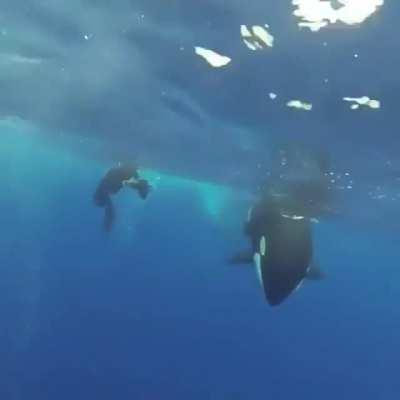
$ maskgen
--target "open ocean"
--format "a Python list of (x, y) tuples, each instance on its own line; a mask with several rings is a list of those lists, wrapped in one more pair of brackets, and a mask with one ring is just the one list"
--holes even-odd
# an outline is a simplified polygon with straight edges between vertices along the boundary
[[(399, 130), (400, 2), (393, 0), (253, 0), (116, 0), (0, 0), (0, 400), (287, 400), (395, 400), (400, 398), (399, 362), (400, 358), (400, 134)], [(242, 228), (247, 214), (273, 174), (292, 162), (281, 155), (288, 146), (298, 150), (306, 165), (310, 157), (326, 154), (329, 161), (324, 175), (329, 187), (329, 211), (311, 219), (314, 259), (325, 275), (320, 281), (307, 281), (276, 307), (267, 302), (253, 266), (230, 265), (228, 258), (249, 245)], [(153, 187), (145, 201), (126, 188), (112, 197), (117, 217), (110, 233), (102, 229), (103, 210), (93, 204), (93, 193), (105, 173), (119, 162), (137, 162), (140, 173)], [(291, 169), (294, 179), (309, 180), (309, 170)]]

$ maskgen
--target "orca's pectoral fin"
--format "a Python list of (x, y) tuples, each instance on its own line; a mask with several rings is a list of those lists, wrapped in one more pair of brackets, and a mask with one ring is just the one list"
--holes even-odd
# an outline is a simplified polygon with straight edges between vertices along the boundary
[(240, 252), (239, 252), (230, 257), (228, 260), (229, 263), (234, 265), (243, 264), (252, 264), (253, 262), (253, 254), (251, 250), (245, 250)]
[(306, 278), (310, 280), (318, 281), (323, 279), (326, 278), (326, 273), (323, 271), (321, 269), (318, 263), (313, 260), (311, 263), (309, 268), (307, 272)]

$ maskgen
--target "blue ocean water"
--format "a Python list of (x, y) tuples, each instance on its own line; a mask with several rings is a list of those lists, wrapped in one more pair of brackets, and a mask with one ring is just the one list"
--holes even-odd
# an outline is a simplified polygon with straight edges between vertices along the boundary
[(314, 225), (316, 255), (328, 276), (323, 282), (309, 282), (278, 308), (267, 307), (252, 268), (234, 268), (224, 262), (227, 256), (245, 241), (239, 236), (241, 221), (237, 214), (246, 214), (246, 208), (236, 204), (224, 212), (227, 223), (205, 208), (195, 184), (181, 185), (166, 177), (146, 202), (123, 192), (116, 200), (119, 213), (114, 233), (107, 235), (100, 229), (101, 213), (90, 203), (94, 184), (104, 171), (102, 165), (79, 156), (70, 150), (48, 145), (38, 133), (25, 134), (10, 125), (1, 138), (2, 221), (1, 280), (1, 399), (135, 398), (142, 399), (191, 398), (196, 399), (321, 398), (332, 398), (395, 399), (399, 389), (397, 377), (397, 339), (400, 333), (398, 302), (397, 240), (392, 236), (333, 221)]
[[(92, 0), (16, 1), (1, 0), (0, 9), (0, 400), (127, 399), (147, 400), (336, 399), (390, 400), (399, 398), (400, 276), (398, 271), (400, 178), (397, 98), (399, 57), (397, 17), (400, 3), (375, 0), (363, 21), (320, 19), (328, 25), (316, 32), (298, 26), (293, 1), (274, 1), (206, 0), (201, 2), (121, 0), (118, 4)], [(287, 144), (328, 153), (333, 212), (312, 223), (315, 259), (327, 277), (320, 281), (308, 281), (277, 308), (268, 306), (253, 267), (229, 265), (227, 258), (248, 245), (242, 229), (248, 210), (273, 166), (274, 155)], [(154, 188), (145, 202), (127, 190), (114, 197), (117, 219), (109, 235), (102, 230), (103, 210), (93, 205), (93, 192), (104, 173), (118, 161), (135, 159)], [(274, 35), (274, 48), (248, 49), (239, 32), (242, 24), (263, 26)], [(232, 59), (228, 65), (216, 69), (194, 52), (194, 46), (204, 46)], [(381, 101), (379, 109), (363, 104), (356, 110), (342, 99), (347, 96)], [(312, 111), (289, 109), (287, 102), (293, 98), (312, 103)], [(355, 2), (327, 1), (335, 11)]]

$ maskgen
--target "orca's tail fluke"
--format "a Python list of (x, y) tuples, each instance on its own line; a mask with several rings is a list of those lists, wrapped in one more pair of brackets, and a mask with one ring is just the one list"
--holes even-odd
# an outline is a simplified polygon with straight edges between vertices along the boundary
[(113, 226), (115, 218), (115, 212), (113, 204), (110, 197), (108, 196), (104, 206), (104, 214), (103, 227), (106, 232), (110, 232)]

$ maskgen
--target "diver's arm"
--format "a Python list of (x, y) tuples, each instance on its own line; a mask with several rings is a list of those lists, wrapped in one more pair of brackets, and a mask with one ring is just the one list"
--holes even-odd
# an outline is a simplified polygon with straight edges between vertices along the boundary
[(137, 179), (133, 177), (131, 177), (131, 178), (122, 182), (123, 186), (128, 186), (133, 189), (138, 191), (139, 195), (142, 199), (146, 198), (151, 189), (151, 186), (146, 179)]

